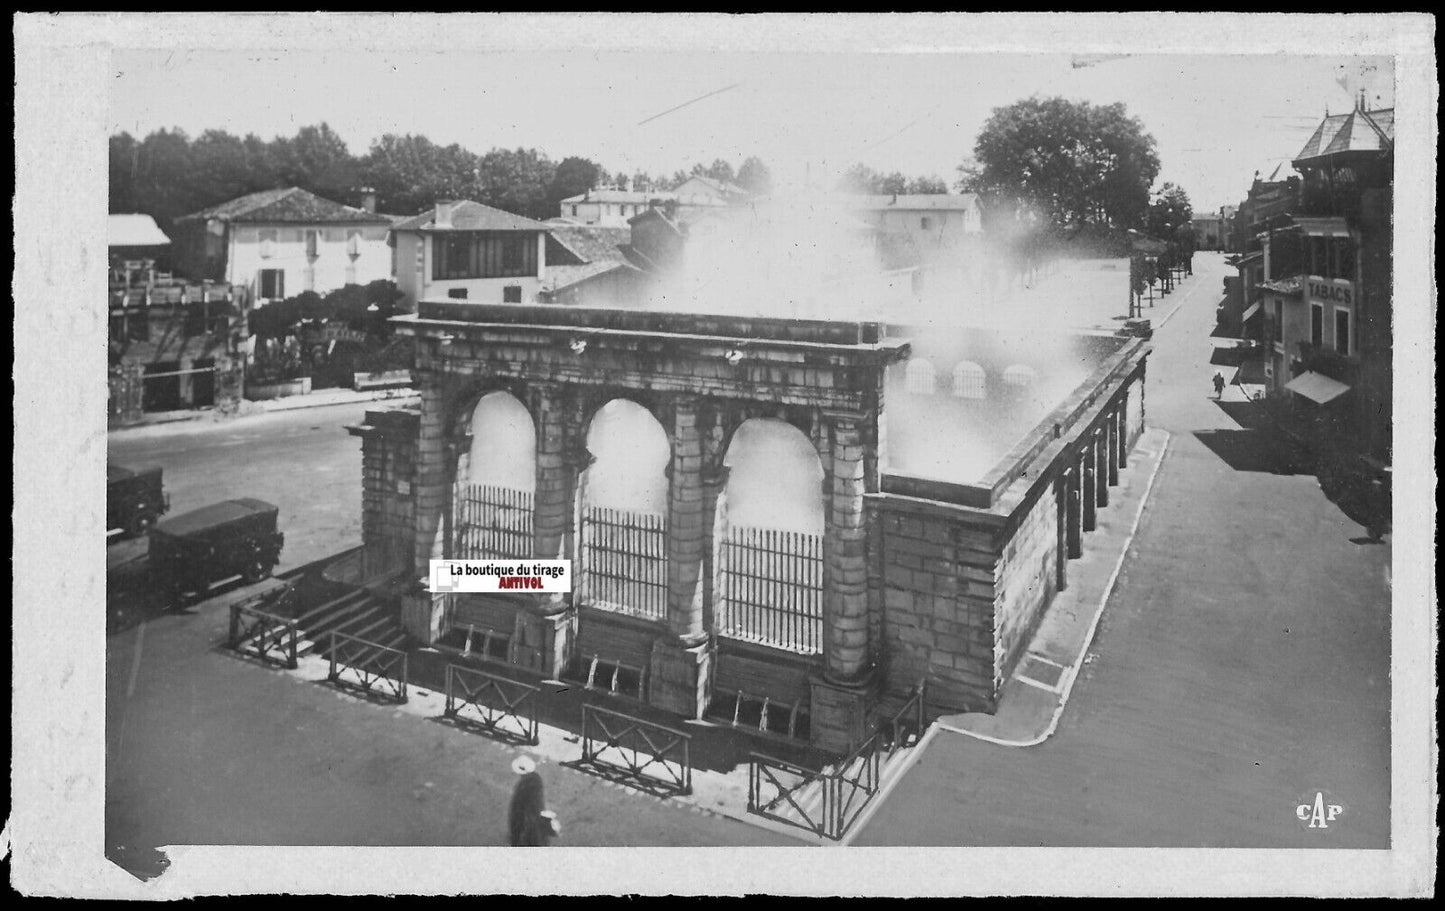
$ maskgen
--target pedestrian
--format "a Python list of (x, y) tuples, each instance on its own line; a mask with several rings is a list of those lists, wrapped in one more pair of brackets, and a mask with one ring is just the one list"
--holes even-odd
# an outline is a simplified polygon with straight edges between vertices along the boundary
[(1216, 395), (1216, 399), (1222, 398), (1222, 393), (1225, 387), (1225, 381), (1221, 373), (1217, 370), (1213, 377), (1213, 384)]
[(560, 835), (560, 826), (555, 813), (546, 809), (543, 783), (534, 761), (524, 755), (512, 762), (512, 771), (519, 776), (513, 793), (509, 810), (509, 833), (511, 846), (546, 846), (554, 838)]

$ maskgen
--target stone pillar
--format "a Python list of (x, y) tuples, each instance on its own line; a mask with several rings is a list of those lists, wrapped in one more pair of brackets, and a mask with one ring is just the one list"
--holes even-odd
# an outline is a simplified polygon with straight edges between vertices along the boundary
[(1096, 486), (1096, 471), (1097, 459), (1094, 453), (1094, 443), (1091, 435), (1083, 438), (1080, 455), (1080, 466), (1082, 505), (1082, 517), (1081, 526), (1083, 531), (1088, 532), (1095, 530), (1097, 497)]
[(1116, 414), (1117, 434), (1117, 460), (1119, 468), (1126, 468), (1129, 449), (1129, 437), (1127, 395), (1121, 398)]
[[(535, 387), (536, 455), (536, 477), (533, 520), (533, 559), (575, 559), (574, 524), (578, 478), (591, 457), (575, 442), (581, 426), (575, 401), (561, 385), (544, 384)], [(541, 664), (532, 668), (552, 679), (559, 679), (571, 660), (576, 624), (569, 597), (561, 593), (546, 593), (530, 604), (526, 612), (519, 612), (517, 623), (527, 629), (518, 640), (536, 644)]]
[(705, 708), (712, 660), (704, 614), (709, 583), (707, 570), (716, 495), (722, 489), (704, 481), (704, 446), (698, 397), (682, 395), (673, 401), (672, 461), (669, 472), (669, 503), (667, 545), (668, 610), (667, 621), (670, 634), (656, 638), (650, 657), (648, 699), (651, 705), (692, 718), (701, 718)]
[(441, 558), (439, 530), (448, 487), (445, 439), (445, 405), (440, 373), (434, 369), (423, 369), (419, 362), (417, 380), (421, 395), (421, 409), (414, 485), (416, 532), (413, 557), (413, 570), (421, 579), (428, 575), (430, 558)]
[(824, 637), (825, 665), (823, 678), (812, 682), (812, 743), (821, 749), (840, 752), (850, 749), (866, 735), (868, 712), (874, 697), (868, 611), (867, 532), (864, 504), (865, 482), (864, 449), (860, 415), (831, 415), (831, 489), (827, 504), (824, 546)]
[(183, 408), (194, 408), (194, 393), (193, 374), (185, 372), (194, 369), (194, 360), (190, 357), (182, 357), (179, 361), (179, 370), (183, 372), (177, 377), (178, 385), (178, 396), (180, 404)]
[(1056, 591), (1064, 591), (1067, 587), (1067, 543), (1069, 524), (1068, 478), (1066, 470), (1057, 475), (1053, 486), (1056, 504), (1056, 539), (1055, 544), (1057, 556), (1056, 563)]
[(228, 355), (217, 355), (214, 361), (215, 372), (214, 405), (218, 413), (225, 415), (235, 414), (239, 409), (244, 390), (244, 358), (232, 358)]
[(1119, 430), (1118, 411), (1112, 411), (1108, 417), (1105, 429), (1105, 436), (1107, 451), (1108, 486), (1117, 486), (1119, 482)]
[(828, 502), (824, 552), (828, 571), (825, 577), (824, 605), (825, 628), (824, 633), (827, 675), (832, 682), (853, 682), (865, 677), (871, 664), (867, 628), (867, 578), (863, 448), (860, 436), (860, 421), (855, 415), (833, 417), (831, 495)]
[(1066, 492), (1066, 554), (1068, 559), (1077, 559), (1082, 557), (1082, 490), (1081, 473), (1076, 460), (1064, 473)]
[(673, 455), (670, 473), (667, 547), (668, 561), (668, 624), (671, 631), (681, 639), (695, 642), (703, 638), (703, 558), (711, 526), (705, 522), (703, 471), (703, 445), (699, 425), (699, 403), (695, 396), (681, 396), (674, 401)]
[(1098, 507), (1107, 507), (1109, 503), (1108, 466), (1109, 457), (1107, 453), (1109, 441), (1104, 427), (1094, 429), (1093, 436), (1093, 451), (1096, 462), (1095, 467), (1095, 489)]

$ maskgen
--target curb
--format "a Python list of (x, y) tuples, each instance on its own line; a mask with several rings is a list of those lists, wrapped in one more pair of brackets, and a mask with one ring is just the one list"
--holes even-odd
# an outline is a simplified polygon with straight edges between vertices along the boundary
[(1026, 747), (1039, 745), (1051, 737), (1056, 730), (1083, 662), (1093, 641), (1104, 610), (1113, 593), (1120, 572), (1136, 534), (1144, 511), (1150, 499), (1155, 481), (1167, 457), (1172, 434), (1161, 429), (1164, 436), (1159, 457), (1146, 483), (1128, 533), (1095, 611), (1078, 653), (1070, 667), (1064, 673), (1063, 687), (1048, 725), (1042, 733), (1028, 740), (1005, 740), (954, 726), (941, 721), (935, 722), (937, 728), (1005, 747)]
[(244, 409), (225, 417), (212, 409), (165, 413), (165, 417), (145, 419), (139, 422), (107, 428), (107, 435), (121, 435), (156, 428), (188, 423), (205, 422), (216, 425), (225, 425), (263, 415), (303, 409), (386, 401), (402, 402), (417, 399), (421, 393), (409, 387), (398, 389), (380, 390), (368, 393), (353, 393), (353, 397), (341, 399), (324, 397), (324, 393), (259, 402), (246, 401)]

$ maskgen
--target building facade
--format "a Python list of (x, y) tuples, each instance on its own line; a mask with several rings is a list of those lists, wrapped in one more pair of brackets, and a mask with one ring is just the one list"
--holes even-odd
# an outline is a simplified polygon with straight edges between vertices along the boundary
[(1332, 433), (1349, 436), (1355, 449), (1384, 464), (1390, 463), (1392, 399), (1392, 290), (1393, 109), (1365, 110), (1362, 106), (1347, 114), (1326, 117), (1293, 162), (1304, 178), (1293, 214), (1269, 221), (1259, 239), (1268, 263), (1263, 304), (1269, 317), (1267, 334), (1271, 394), (1291, 397), (1303, 410), (1341, 419), (1332, 422)]
[(386, 240), (391, 221), (384, 215), (326, 200), (298, 187), (253, 193), (177, 220), (177, 269), (188, 276), (245, 288), (253, 300), (259, 303), (293, 297), (305, 291), (325, 294), (351, 284), (362, 284), (391, 278), (391, 252)]
[(413, 312), (419, 300), (437, 298), (492, 304), (535, 302), (544, 289), (547, 265), (546, 224), (471, 201), (441, 201), (429, 211), (393, 224), (391, 238), (395, 253), (395, 281), (403, 296), (400, 306)]

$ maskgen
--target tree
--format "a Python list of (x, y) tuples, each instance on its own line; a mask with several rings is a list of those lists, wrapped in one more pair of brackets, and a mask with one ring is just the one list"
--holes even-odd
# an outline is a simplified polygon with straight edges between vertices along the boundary
[(284, 185), (301, 187), (330, 199), (348, 198), (357, 184), (358, 172), (356, 162), (342, 139), (324, 122), (318, 125), (302, 127), (294, 138), (276, 140), (275, 154), (279, 164), (279, 175)]
[(764, 197), (772, 192), (772, 179), (770, 171), (766, 164), (757, 157), (748, 157), (742, 164), (737, 173), (737, 184), (749, 192)]
[(548, 189), (554, 179), (557, 166), (538, 150), (520, 148), (513, 150), (495, 148), (480, 157), (478, 161), (478, 200), (488, 205), (531, 218), (547, 218), (556, 214), (555, 210), (548, 212)]
[(564, 159), (558, 164), (546, 194), (546, 199), (549, 216), (557, 214), (562, 200), (584, 193), (593, 188), (605, 183), (605, 172), (596, 163), (584, 158), (572, 156)]
[(192, 168), (190, 141), (182, 130), (169, 131), (162, 129), (149, 134), (135, 151), (134, 188), (136, 209), (155, 218), (162, 229), (169, 234), (173, 233), (174, 220), (205, 206), (199, 205), (186, 179)]
[(725, 183), (736, 183), (734, 170), (731, 164), (721, 159), (715, 159), (710, 165), (704, 166), (700, 164), (696, 164), (692, 167), (690, 176), (701, 176)]
[(131, 213), (139, 211), (136, 190), (136, 179), (139, 166), (139, 153), (140, 145), (127, 131), (109, 137), (109, 213)]
[(1176, 241), (1180, 234), (1180, 229), (1190, 227), (1192, 219), (1192, 208), (1187, 193), (1181, 188), (1170, 182), (1166, 182), (1155, 194), (1148, 211), (1147, 232), (1154, 237), (1170, 241)]
[(479, 158), (457, 144), (445, 147), (438, 146), (424, 136), (385, 134), (374, 142), (360, 165), (360, 180), (377, 191), (379, 209), (400, 214), (416, 214), (444, 199), (474, 198), (480, 195)]
[(837, 189), (843, 192), (854, 193), (874, 193), (884, 177), (868, 166), (858, 163), (850, 167), (840, 178), (837, 185)]
[(1017, 205), (1027, 205), (1047, 214), (1059, 227), (1074, 228), (1087, 224), (1125, 228), (1142, 226), (1148, 209), (1149, 189), (1160, 168), (1153, 139), (1138, 120), (1129, 116), (1122, 103), (1100, 106), (1058, 98), (1040, 99), (1034, 97), (994, 110), (978, 136), (974, 150), (976, 165), (966, 162), (959, 170), (969, 189)]
[(906, 192), (910, 194), (924, 195), (937, 194), (946, 194), (948, 190), (946, 182), (937, 176), (916, 178), (909, 181)]

